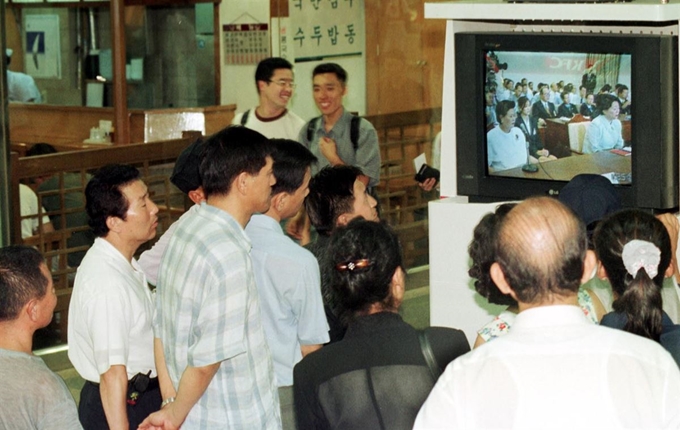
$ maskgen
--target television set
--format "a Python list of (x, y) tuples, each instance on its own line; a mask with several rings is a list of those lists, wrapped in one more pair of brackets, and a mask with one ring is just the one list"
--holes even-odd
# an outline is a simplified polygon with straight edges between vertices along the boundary
[[(668, 35), (523, 33), (473, 33), (461, 32), (454, 35), (457, 192), (475, 203), (525, 198), (534, 195), (558, 195), (562, 187), (574, 176), (580, 173), (603, 174), (613, 182), (624, 206), (666, 210), (678, 207), (678, 56), (677, 37)], [(533, 83), (533, 91), (538, 92), (538, 83), (555, 84), (547, 96), (530, 97), (530, 105), (546, 101), (558, 109), (559, 82), (563, 83), (562, 94), (570, 83), (576, 90), (564, 97), (575, 107), (580, 105), (580, 87), (587, 83), (586, 92), (598, 93), (608, 83), (614, 95), (594, 95), (602, 106), (611, 105), (590, 115), (577, 114), (572, 117), (547, 115), (539, 121), (540, 109), (528, 111), (526, 100), (523, 107), (513, 106), (514, 112), (503, 102), (501, 120), (491, 118), (502, 100), (519, 100), (523, 92), (503, 87), (509, 78), (515, 85), (523, 79)], [(527, 124), (536, 117), (540, 152), (529, 148), (529, 136), (511, 123), (517, 120), (512, 116), (519, 116)], [(616, 84), (627, 86), (629, 103), (619, 101), (615, 89)], [(614, 96), (618, 101), (618, 112), (611, 108)], [(624, 105), (628, 113), (621, 112)], [(601, 133), (613, 133), (613, 137)]]

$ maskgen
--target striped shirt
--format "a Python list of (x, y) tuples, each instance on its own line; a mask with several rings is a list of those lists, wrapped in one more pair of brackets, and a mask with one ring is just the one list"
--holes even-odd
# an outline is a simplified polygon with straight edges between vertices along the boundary
[(177, 389), (182, 375), (187, 366), (200, 367), (220, 362), (220, 367), (202, 396), (187, 416), (182, 428), (276, 429), (281, 427), (278, 397), (272, 362), (260, 318), (260, 308), (250, 255), (250, 242), (238, 222), (226, 212), (204, 203), (198, 210), (180, 220), (161, 262), (157, 295), (158, 303), (154, 334), (162, 340), (166, 362), (173, 385)]

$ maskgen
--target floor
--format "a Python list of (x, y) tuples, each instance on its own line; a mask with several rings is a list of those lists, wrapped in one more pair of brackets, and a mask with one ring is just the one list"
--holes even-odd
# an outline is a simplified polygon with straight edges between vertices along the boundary
[[(423, 328), (429, 326), (429, 266), (421, 266), (407, 270), (407, 289), (400, 313), (406, 321), (416, 328)], [(67, 357), (67, 345), (60, 345), (35, 351), (35, 354), (41, 356), (48, 366), (62, 377), (66, 383), (74, 398), (78, 402), (84, 381), (73, 368)]]

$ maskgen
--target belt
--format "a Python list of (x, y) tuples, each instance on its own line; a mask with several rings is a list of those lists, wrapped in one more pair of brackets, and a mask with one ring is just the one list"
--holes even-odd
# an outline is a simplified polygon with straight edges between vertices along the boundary
[[(147, 390), (152, 390), (160, 388), (159, 387), (158, 377), (154, 377), (149, 379), (149, 386), (148, 384)], [(86, 380), (86, 384), (89, 384), (95, 387), (99, 387), (100, 383), (93, 382), (88, 380)], [(130, 381), (128, 381), (129, 385)]]

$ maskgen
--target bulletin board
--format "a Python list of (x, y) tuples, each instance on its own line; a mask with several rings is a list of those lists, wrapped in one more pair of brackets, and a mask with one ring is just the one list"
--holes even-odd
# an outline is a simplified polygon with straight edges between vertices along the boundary
[(225, 64), (234, 65), (241, 65), (256, 64), (266, 58), (270, 57), (269, 34), (269, 26), (265, 23), (251, 23), (247, 24), (229, 24), (223, 25), (223, 31), (225, 55)]
[(364, 0), (290, 0), (289, 5), (290, 24), (286, 35), (287, 41), (294, 54), (295, 62), (310, 61), (363, 54), (365, 46), (364, 5)]

